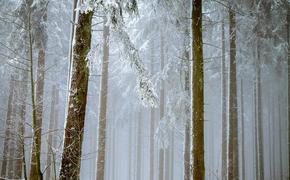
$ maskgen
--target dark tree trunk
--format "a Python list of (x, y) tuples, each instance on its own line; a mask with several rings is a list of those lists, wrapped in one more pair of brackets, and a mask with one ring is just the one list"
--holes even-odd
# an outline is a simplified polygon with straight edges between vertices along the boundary
[(238, 123), (237, 102), (237, 90), (236, 69), (236, 27), (235, 12), (231, 7), (229, 10), (229, 25), (230, 47), (230, 67), (229, 98), (229, 135), (228, 156), (228, 179), (231, 180), (238, 180), (239, 178), (239, 167), (238, 156), (239, 158), (238, 151)]
[(204, 75), (203, 64), (204, 66), (203, 57), (203, 51), (202, 28), (202, 0), (192, 0), (192, 34), (194, 38), (192, 41), (192, 51), (195, 60), (192, 71), (193, 73), (192, 81), (193, 87), (192, 86), (193, 100), (193, 104), (192, 102), (193, 108), (192, 114), (193, 122), (193, 153), (192, 151), (193, 157), (193, 180), (205, 180), (205, 173), (204, 150)]
[(228, 127), (227, 108), (227, 77), (226, 68), (225, 49), (225, 26), (223, 21), (222, 23), (222, 63), (221, 67), (222, 67), (221, 71), (222, 75), (222, 85), (221, 83), (222, 89), (222, 180), (226, 180), (227, 178), (227, 143), (228, 145), (227, 138)]
[(263, 146), (264, 142), (263, 132), (262, 115), (262, 98), (261, 79), (261, 69), (260, 65), (261, 61), (260, 56), (260, 42), (258, 38), (257, 47), (257, 62), (256, 66), (257, 74), (257, 112), (257, 117), (258, 139), (258, 155), (259, 179), (262, 180), (264, 179), (264, 150)]
[(90, 49), (91, 39), (91, 27), (93, 12), (86, 12), (79, 13), (79, 15), (75, 33), (75, 42), (73, 46), (73, 57), (72, 62), (73, 66), (72, 71), (70, 94), (68, 107), (68, 111), (65, 129), (64, 142), (64, 146), (61, 163), (60, 176), (60, 180), (63, 180), (68, 178), (79, 179), (81, 153), (84, 129), (84, 125), (85, 115), (87, 96), (88, 82), (89, 70), (87, 66), (87, 61), (86, 57)]

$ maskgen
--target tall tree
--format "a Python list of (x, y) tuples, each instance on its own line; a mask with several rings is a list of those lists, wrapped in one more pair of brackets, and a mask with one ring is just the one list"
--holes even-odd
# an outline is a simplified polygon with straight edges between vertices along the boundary
[(5, 179), (7, 174), (7, 170), (9, 149), (9, 145), (11, 138), (12, 134), (11, 133), (11, 124), (13, 120), (12, 117), (13, 101), (15, 85), (15, 77), (11, 75), (9, 89), (9, 93), (7, 111), (6, 119), (5, 134), (3, 150), (3, 154), (1, 172), (1, 178)]
[[(154, 153), (154, 141), (155, 123), (155, 109), (152, 107), (151, 106), (150, 113), (150, 140), (149, 138), (150, 144), (150, 165), (149, 169), (150, 173), (150, 180), (154, 180), (154, 158), (155, 160)], [(151, 77), (153, 76), (154, 72), (154, 40), (152, 40), (151, 55)], [(131, 128), (130, 129), (131, 131)]]
[(234, 10), (231, 6), (229, 9), (229, 25), (230, 47), (230, 61), (229, 94), (229, 135), (228, 156), (228, 179), (231, 180), (235, 180), (239, 179), (239, 167), (238, 156), (239, 158), (238, 151), (238, 123), (237, 102), (237, 90), (236, 69), (236, 27), (235, 12)]
[[(47, 180), (51, 179), (55, 179), (55, 175), (54, 166), (55, 166), (53, 158), (54, 154), (54, 150), (53, 150), (55, 146), (54, 141), (55, 130), (57, 126), (57, 115), (58, 95), (58, 91), (55, 84), (54, 86), (53, 84), (51, 98), (52, 98), (51, 102), (50, 117), (49, 129), (49, 133), (47, 141), (47, 158), (46, 165), (47, 163), (46, 178)], [(52, 171), (53, 173), (50, 172)]]
[(87, 98), (88, 82), (89, 70), (87, 66), (87, 55), (90, 49), (91, 39), (91, 27), (93, 12), (89, 11), (90, 12), (79, 12), (77, 23), (75, 30), (73, 50), (72, 63), (72, 68), (69, 99), (68, 110), (65, 130), (64, 141), (64, 146), (61, 163), (60, 176), (60, 180), (70, 178), (79, 179), (80, 168), (81, 150), (83, 138), (85, 114)]
[[(161, 83), (160, 98), (160, 121), (162, 121), (163, 116), (164, 118), (165, 106), (165, 90), (164, 81), (163, 79)], [(159, 152), (159, 180), (164, 180), (164, 158), (165, 152), (164, 147), (160, 147)], [(160, 68), (161, 66), (161, 71), (163, 70), (164, 66), (164, 36), (162, 32), (161, 33), (161, 39), (160, 43), (161, 53), (161, 63)]]
[(242, 169), (241, 167), (242, 171), (242, 179), (246, 179), (245, 174), (246, 176), (245, 169), (245, 131), (244, 122), (245, 124), (244, 117), (244, 100), (243, 83), (243, 78), (241, 81), (241, 87), (240, 85), (241, 91), (241, 97), (240, 95), (241, 101), (241, 106), (240, 104), (241, 112), (241, 142), (242, 140), (241, 145), (241, 153)]
[(104, 180), (105, 173), (105, 162), (106, 142), (106, 126), (107, 116), (106, 118), (107, 112), (107, 105), (108, 87), (108, 83), (109, 53), (109, 27), (104, 24), (103, 37), (103, 52), (102, 73), (101, 85), (100, 100), (99, 120), (98, 133), (98, 147), (97, 168), (97, 180)]
[(35, 180), (42, 179), (41, 170), (40, 160), (41, 146), (41, 136), (42, 122), (43, 104), (44, 84), (45, 62), (45, 53), (47, 37), (46, 31), (47, 11), (47, 6), (48, 2), (46, 0), (42, 0), (35, 3), (34, 8), (34, 14), (32, 20), (34, 32), (33, 30), (33, 36), (34, 43), (38, 49), (38, 63), (37, 68), (36, 91), (35, 99), (36, 111), (36, 122), (35, 126), (33, 130), (33, 141), (34, 141), (32, 149), (32, 156), (30, 166), (31, 164), (30, 171), (30, 179)]
[[(287, 55), (288, 61), (287, 59), (288, 67), (288, 154), (290, 154), (290, 45), (289, 47), (290, 41), (290, 34), (289, 36), (290, 30), (290, 5), (288, 2), (287, 21), (287, 35), (288, 51), (288, 57)], [(288, 179), (290, 179), (290, 156), (288, 156)]]
[(192, 102), (193, 108), (192, 112), (193, 124), (193, 180), (205, 180), (205, 173), (204, 150), (204, 72), (203, 68), (204, 64), (203, 55), (203, 50), (202, 27), (202, 0), (192, 0), (192, 34), (194, 38), (192, 41), (192, 52), (194, 56), (195, 60), (192, 71), (193, 73), (192, 81), (193, 87), (192, 86), (193, 100), (193, 104)]
[(227, 179), (227, 135), (228, 126), (227, 109), (227, 77), (226, 68), (225, 49), (225, 28), (224, 21), (222, 21), (222, 60), (221, 64), (222, 82), (221, 87), (222, 85), (222, 174), (222, 179), (225, 180)]
[(136, 136), (137, 134), (137, 156), (136, 160), (137, 166), (136, 165), (137, 170), (136, 175), (136, 179), (141, 180), (142, 176), (141, 173), (142, 175), (142, 156), (141, 158), (142, 154), (142, 126), (143, 128), (142, 123), (142, 112), (141, 107), (138, 113), (138, 126), (137, 124), (138, 128)]
[[(190, 102), (186, 101), (185, 107), (185, 111), (184, 134), (185, 135), (184, 140), (184, 156), (183, 154), (184, 162), (184, 180), (188, 180), (192, 179), (190, 177), (191, 172), (190, 171), (191, 162), (190, 158), (191, 140), (191, 131), (190, 133), (191, 125), (190, 120), (191, 116), (190, 114), (191, 110), (190, 109), (191, 107)], [(185, 64), (184, 70), (185, 68), (184, 75), (184, 90), (188, 101), (189, 98), (190, 99), (190, 58), (188, 47), (187, 49), (189, 37), (190, 39), (188, 27), (186, 25), (185, 29), (185, 33), (184, 48), (184, 66)]]

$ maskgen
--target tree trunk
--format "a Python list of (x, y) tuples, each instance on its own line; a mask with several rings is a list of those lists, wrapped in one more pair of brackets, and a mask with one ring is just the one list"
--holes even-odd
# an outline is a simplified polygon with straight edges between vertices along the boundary
[(192, 34), (194, 38), (192, 42), (192, 52), (194, 56), (195, 60), (192, 71), (193, 73), (192, 81), (193, 86), (192, 90), (193, 94), (193, 104), (192, 102), (193, 108), (192, 114), (193, 120), (193, 176), (193, 180), (205, 180), (205, 173), (204, 150), (204, 84), (203, 55), (203, 51), (202, 28), (202, 0), (192, 0)]
[[(154, 142), (155, 124), (155, 111), (153, 107), (150, 110), (150, 140), (149, 138), (150, 144), (150, 165), (149, 170), (150, 176), (150, 180), (154, 180), (154, 147)], [(151, 55), (151, 77), (153, 76), (154, 72), (154, 40), (152, 40)]]
[(174, 147), (175, 141), (175, 135), (174, 130), (172, 130), (171, 139), (171, 150), (170, 165), (170, 171), (169, 169), (170, 175), (169, 174), (170, 180), (174, 180), (174, 170), (175, 168), (174, 166), (175, 162), (174, 164), (175, 155), (174, 157), (175, 153), (175, 145)]
[(128, 180), (132, 180), (132, 125), (130, 121), (129, 124), (129, 149), (128, 153), (129, 151), (128, 162), (129, 162), (128, 165), (129, 163), (128, 167), (129, 165), (128, 172)]
[(237, 90), (236, 69), (236, 26), (235, 13), (233, 9), (229, 7), (229, 20), (230, 50), (230, 77), (229, 88), (230, 86), (229, 93), (229, 113), (230, 111), (229, 118), (229, 135), (228, 156), (228, 179), (231, 180), (238, 180), (239, 178), (239, 167), (238, 156), (239, 158), (238, 151), (238, 130), (237, 97)]
[(138, 123), (137, 140), (137, 169), (136, 178), (137, 180), (141, 180), (141, 173), (142, 167), (141, 165), (142, 161), (141, 157), (142, 155), (141, 150), (142, 152), (142, 112), (140, 108), (140, 110), (138, 119)]
[(222, 85), (221, 83), (222, 89), (222, 178), (220, 179), (224, 180), (227, 180), (227, 143), (228, 145), (227, 138), (228, 125), (227, 112), (227, 77), (226, 68), (225, 49), (225, 29), (224, 20), (222, 23), (222, 62), (221, 67), (222, 67), (221, 71), (222, 75)]
[(276, 128), (276, 123), (275, 125), (276, 120), (275, 122), (276, 117), (275, 114), (276, 116), (275, 105), (276, 107), (275, 102), (275, 98), (273, 98), (272, 108), (273, 112), (272, 117), (273, 122), (272, 125), (272, 137), (273, 143), (272, 150), (273, 166), (274, 164), (273, 169), (273, 179), (277, 179), (276, 174), (276, 150), (274, 145), (276, 140), (275, 136)]
[(44, 83), (45, 59), (45, 51), (42, 49), (39, 50), (38, 59), (37, 75), (36, 92), (36, 102), (35, 100), (36, 106), (36, 122), (35, 127), (33, 131), (33, 140), (35, 141), (33, 144), (32, 150), (32, 154), (30, 172), (30, 179), (33, 180), (37, 180), (42, 179), (41, 170), (40, 158), (41, 148), (41, 142), (42, 122), (43, 102)]
[(273, 179), (272, 172), (273, 172), (272, 163), (273, 163), (272, 160), (272, 146), (273, 146), (271, 134), (271, 123), (272, 119), (271, 114), (272, 114), (272, 110), (270, 106), (271, 102), (270, 104), (270, 100), (268, 103), (269, 106), (268, 109), (269, 107), (268, 112), (268, 137), (269, 145), (268, 143), (269, 155), (269, 171), (270, 177), (268, 178)]
[(16, 137), (18, 134), (18, 132), (16, 132), (16, 123), (17, 105), (18, 93), (16, 88), (14, 87), (17, 87), (16, 81), (18, 80), (14, 78), (14, 86), (13, 99), (12, 104), (13, 104), (11, 116), (10, 129), (10, 133), (9, 148), (8, 154), (9, 158), (8, 171), (8, 179), (15, 179), (15, 168), (14, 170), (16, 160), (15, 155), (16, 157)]
[(12, 134), (11, 133), (11, 123), (13, 119), (12, 118), (13, 100), (15, 88), (15, 80), (14, 76), (11, 75), (9, 89), (9, 93), (7, 111), (6, 120), (5, 135), (3, 153), (3, 157), (1, 171), (1, 178), (5, 179), (7, 176), (6, 177), (7, 169), (7, 163), (9, 156), (8, 157), (9, 151), (9, 146)]
[(55, 84), (52, 89), (52, 93), (51, 97), (52, 99), (51, 103), (50, 118), (49, 129), (49, 133), (47, 141), (47, 147), (48, 145), (47, 152), (47, 160), (46, 165), (47, 163), (46, 178), (47, 180), (54, 179), (50, 177), (54, 177), (51, 173), (52, 170), (53, 172), (53, 155), (54, 151), (53, 149), (55, 145), (53, 141), (55, 132), (54, 132), (57, 126), (56, 125), (56, 114), (57, 108), (56, 110), (57, 100), (57, 92)]
[(259, 171), (259, 179), (262, 180), (264, 179), (264, 157), (263, 140), (264, 142), (263, 133), (262, 114), (262, 105), (261, 78), (260, 58), (260, 42), (258, 37), (257, 48), (257, 65), (256, 63), (257, 77), (257, 117), (258, 135), (258, 149)]
[(106, 142), (106, 125), (107, 117), (106, 119), (107, 109), (107, 105), (108, 85), (108, 80), (109, 50), (109, 27), (105, 25), (104, 24), (103, 39), (103, 52), (102, 73), (101, 85), (100, 100), (99, 121), (98, 134), (98, 147), (97, 168), (97, 180), (104, 180), (105, 173), (105, 162)]
[(257, 83), (255, 78), (254, 83), (255, 81), (254, 86), (254, 123), (255, 129), (254, 127), (255, 131), (255, 166), (256, 164), (255, 169), (255, 179), (258, 180), (259, 178), (259, 169), (258, 152), (258, 137), (257, 120)]
[[(164, 180), (164, 158), (165, 152), (164, 147), (160, 147), (159, 154), (159, 180)], [(164, 84), (164, 80), (163, 79), (161, 83), (160, 98), (160, 122), (164, 116), (165, 106), (165, 93), (164, 88), (165, 88)], [(163, 70), (164, 66), (164, 36), (162, 32), (161, 33), (161, 71)]]
[[(185, 127), (184, 132), (185, 136), (184, 143), (184, 180), (190, 180), (190, 168), (191, 164), (190, 155), (190, 150), (191, 146), (190, 139), (191, 134), (190, 131), (190, 104), (188, 101), (185, 105), (185, 116), (186, 118), (184, 124), (185, 122)], [(184, 51), (185, 67), (185, 92), (188, 99), (190, 99), (190, 68), (189, 55), (189, 51), (185, 48), (187, 48), (185, 43), (184, 47)], [(186, 31), (186, 34), (188, 34), (188, 28)]]
[(87, 98), (88, 78), (89, 74), (89, 70), (87, 66), (87, 59), (86, 57), (90, 49), (91, 39), (91, 27), (93, 12), (80, 12), (79, 14), (78, 21), (76, 27), (75, 38), (75, 42), (73, 46), (73, 57), (72, 61), (73, 65), (72, 72), (70, 94), (68, 108), (67, 118), (65, 130), (64, 141), (64, 146), (61, 163), (60, 176), (60, 180), (63, 180), (68, 178), (79, 179), (80, 167), (81, 152), (83, 137), (85, 114)]
[[(26, 174), (26, 170), (25, 153), (24, 155), (25, 147), (24, 135), (25, 133), (25, 126), (26, 106), (27, 86), (27, 72), (23, 72), (22, 75), (24, 76), (20, 79), (23, 81), (19, 82), (18, 81), (18, 87), (20, 90), (19, 97), (20, 95), (19, 109), (19, 113), (18, 132), (16, 148), (16, 155), (15, 172), (15, 178), (17, 179), (21, 179), (22, 175), (22, 172), (23, 170), (25, 175)], [(23, 85), (19, 85), (21, 83), (23, 83)], [(26, 177), (27, 175), (23, 176)]]
[(290, 31), (290, 6), (288, 3), (287, 23), (287, 34), (288, 50), (288, 62), (287, 60), (288, 64), (288, 179), (290, 179), (290, 154), (289, 156), (290, 152), (290, 48), (289, 43), (290, 45), (290, 39), (289, 35)]
[(245, 124), (244, 117), (244, 101), (243, 84), (243, 80), (241, 80), (241, 98), (240, 96), (241, 100), (241, 129), (242, 133), (241, 133), (242, 135), (241, 140), (242, 138), (241, 142), (242, 141), (241, 143), (242, 147), (241, 152), (242, 150), (241, 154), (242, 162), (242, 179), (246, 179), (245, 174), (246, 176), (245, 169), (245, 133), (244, 122)]
[(281, 115), (281, 104), (280, 106), (281, 100), (279, 95), (278, 100), (278, 125), (279, 131), (278, 129), (279, 145), (279, 169), (280, 179), (282, 180), (283, 178), (283, 164), (282, 149), (282, 136), (281, 138), (282, 129), (281, 120), (282, 122)]

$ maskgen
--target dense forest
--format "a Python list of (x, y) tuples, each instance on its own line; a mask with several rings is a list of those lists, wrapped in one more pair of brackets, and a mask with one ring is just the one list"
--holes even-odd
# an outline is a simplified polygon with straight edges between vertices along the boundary
[(290, 180), (290, 153), (290, 7), (290, 0), (70, 0), (0, 0), (0, 179), (51, 180), (203, 180)]

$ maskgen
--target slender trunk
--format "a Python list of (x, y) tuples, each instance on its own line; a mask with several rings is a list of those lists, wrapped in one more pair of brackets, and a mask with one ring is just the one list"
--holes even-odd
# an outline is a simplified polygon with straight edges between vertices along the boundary
[[(154, 108), (151, 108), (150, 111), (150, 140), (149, 138), (150, 144), (150, 165), (149, 169), (150, 173), (150, 180), (154, 180), (154, 148), (154, 138), (155, 126), (154, 128), (155, 122), (155, 112)], [(153, 76), (154, 72), (154, 42), (152, 42), (151, 53), (151, 76)]]
[(170, 170), (170, 176), (169, 174), (170, 180), (174, 180), (174, 168), (175, 170), (174, 163), (175, 165), (174, 161), (175, 155), (174, 157), (175, 153), (175, 147), (174, 149), (175, 145), (174, 147), (175, 141), (175, 135), (174, 130), (172, 130), (171, 139), (171, 151), (170, 164), (170, 168), (169, 172)]
[(33, 131), (33, 138), (35, 142), (33, 144), (32, 150), (32, 154), (30, 172), (30, 179), (33, 180), (38, 180), (41, 176), (41, 180), (42, 179), (40, 163), (41, 143), (42, 122), (43, 102), (44, 83), (45, 59), (45, 51), (42, 49), (39, 50), (38, 59), (37, 75), (36, 92), (36, 96), (35, 100), (36, 106), (36, 122), (35, 127)]
[[(17, 88), (14, 88), (12, 105), (13, 104), (11, 116), (10, 131), (10, 135), (9, 146), (8, 157), (9, 155), (8, 173), (8, 179), (15, 179), (15, 168), (14, 170), (16, 160), (18, 160), (14, 157), (17, 155), (16, 152), (16, 137), (18, 134), (18, 132), (16, 132), (16, 123), (17, 105), (18, 93), (16, 89)], [(14, 79), (14, 87), (17, 87), (16, 81), (18, 80), (16, 79)]]
[(192, 71), (193, 73), (192, 81), (193, 86), (192, 90), (193, 94), (193, 104), (192, 102), (193, 108), (192, 114), (193, 122), (193, 153), (192, 151), (193, 157), (193, 180), (205, 180), (205, 173), (204, 150), (204, 81), (203, 58), (203, 51), (202, 28), (202, 0), (192, 0), (192, 34), (194, 38), (192, 42), (192, 52), (194, 56), (195, 60)]
[(241, 136), (242, 140), (241, 144), (242, 146), (241, 152), (242, 164), (242, 179), (246, 179), (245, 174), (246, 176), (245, 169), (245, 131), (244, 122), (245, 124), (244, 117), (244, 101), (243, 84), (243, 80), (241, 80), (241, 124), (242, 138)]
[(236, 69), (236, 27), (235, 12), (231, 7), (229, 10), (229, 22), (230, 28), (229, 26), (230, 44), (230, 77), (229, 88), (230, 86), (229, 93), (229, 113), (230, 111), (229, 118), (229, 136), (228, 157), (228, 179), (231, 180), (238, 180), (239, 178), (239, 171), (238, 173), (239, 168), (238, 157), (239, 157), (238, 152), (238, 120), (237, 115), (238, 117), (237, 110), (237, 90)]
[(15, 85), (15, 80), (14, 76), (11, 75), (9, 89), (9, 93), (7, 111), (6, 120), (5, 135), (3, 153), (3, 157), (1, 171), (1, 178), (5, 179), (6, 178), (7, 168), (7, 162), (9, 157), (7, 156), (9, 152), (9, 146), (11, 138), (11, 127), (12, 117), (13, 101)]
[(254, 118), (255, 134), (255, 166), (256, 164), (255, 169), (255, 179), (258, 180), (259, 178), (259, 169), (258, 152), (258, 137), (257, 120), (257, 83), (255, 79), (254, 88)]
[(107, 117), (106, 119), (107, 109), (107, 105), (108, 85), (108, 80), (109, 50), (109, 27), (105, 25), (104, 24), (103, 38), (104, 42), (103, 47), (103, 54), (102, 71), (101, 88), (100, 97), (99, 124), (98, 131), (99, 135), (98, 138), (98, 147), (97, 168), (97, 180), (104, 180), (105, 173), (105, 162), (106, 142), (106, 125)]
[(35, 97), (35, 89), (34, 80), (33, 61), (33, 45), (31, 25), (31, 12), (29, 12), (28, 28), (29, 42), (29, 50), (30, 70), (30, 75), (31, 91), (32, 111), (32, 117), (33, 137), (33, 142), (32, 155), (31, 164), (30, 175), (30, 179), (37, 180), (42, 180), (43, 178), (41, 170), (40, 157), (40, 146), (41, 146), (40, 142), (41, 142), (39, 138), (40, 138), (41, 134), (39, 126), (39, 122), (37, 120), (37, 111)]
[(264, 142), (263, 133), (262, 114), (262, 100), (261, 77), (260, 58), (260, 42), (258, 38), (257, 47), (257, 62), (256, 66), (257, 70), (257, 117), (258, 135), (258, 147), (259, 173), (259, 179), (262, 180), (264, 179), (264, 151), (263, 146)]
[[(128, 146), (129, 150), (128, 157), (129, 164), (128, 167), (129, 165), (128, 172), (128, 180), (131, 180), (132, 178), (132, 126), (129, 122), (129, 148)], [(152, 167), (151, 165), (150, 167)]]
[(290, 39), (289, 35), (290, 31), (290, 5), (288, 5), (287, 22), (287, 34), (288, 50), (288, 62), (287, 60), (288, 64), (288, 179), (290, 180), (290, 154), (289, 156), (290, 152), (290, 48), (289, 43), (290, 45)]
[[(159, 154), (159, 180), (164, 180), (164, 158), (165, 152), (164, 147), (160, 147)], [(164, 84), (164, 80), (163, 79), (161, 83), (160, 98), (160, 122), (164, 116), (165, 106), (165, 93), (164, 88), (165, 88)], [(164, 36), (162, 32), (161, 33), (161, 71), (163, 70), (164, 66)]]
[(222, 89), (222, 180), (226, 180), (227, 178), (227, 135), (228, 126), (227, 111), (227, 79), (226, 68), (225, 49), (225, 29), (224, 20), (222, 23), (222, 62), (221, 67), (222, 67), (221, 71), (222, 75), (222, 85), (221, 83)]
[(278, 135), (279, 139), (279, 169), (280, 179), (283, 179), (283, 164), (282, 149), (282, 139), (281, 135), (282, 131), (281, 120), (282, 122), (281, 115), (281, 104), (280, 106), (281, 100), (279, 95), (278, 102), (278, 129), (279, 127), (278, 133), (279, 137)]
[[(271, 137), (272, 139), (271, 134), (271, 123), (272, 117), (271, 119), (272, 109), (270, 109), (270, 105), (268, 108), (269, 108), (268, 113), (268, 135), (269, 147), (268, 145), (269, 151), (269, 169), (270, 179), (272, 180), (273, 178), (272, 174), (273, 170), (272, 165), (272, 142)], [(271, 104), (269, 100), (269, 104), (268, 102), (269, 105)]]
[(91, 39), (91, 27), (93, 12), (80, 12), (79, 15), (75, 35), (75, 42), (73, 46), (73, 57), (72, 61), (73, 65), (72, 72), (70, 93), (67, 118), (65, 129), (64, 141), (64, 145), (61, 163), (60, 176), (60, 180), (70, 178), (79, 179), (80, 167), (81, 152), (83, 138), (85, 114), (87, 97), (88, 82), (89, 70), (87, 66), (87, 59), (86, 57), (90, 49)]
[(273, 169), (273, 179), (277, 179), (276, 174), (276, 150), (274, 144), (276, 143), (274, 143), (276, 140), (275, 136), (276, 128), (275, 120), (276, 116), (274, 115), (276, 115), (275, 106), (275, 99), (273, 98), (272, 108), (273, 112), (272, 119), (273, 120), (272, 123), (273, 121), (272, 128), (272, 137), (273, 143), (272, 150), (273, 166), (274, 164)]
[(190, 129), (190, 122), (191, 114), (190, 110), (191, 106), (190, 102), (188, 102), (190, 98), (190, 69), (189, 52), (187, 48), (188, 44), (187, 43), (189, 40), (190, 36), (188, 27), (186, 27), (185, 30), (184, 50), (184, 58), (185, 62), (184, 80), (184, 90), (188, 101), (185, 104), (185, 113), (184, 132), (184, 136), (185, 134), (184, 141), (184, 152), (183, 156), (184, 160), (184, 180), (188, 180), (192, 179), (190, 177), (191, 172), (190, 171), (191, 162), (190, 157), (191, 140), (190, 138), (191, 134)]
[(137, 180), (141, 180), (141, 167), (142, 169), (141, 165), (142, 161), (141, 157), (142, 153), (141, 155), (142, 147), (141, 148), (142, 144), (142, 117), (141, 108), (140, 110), (138, 119), (138, 123), (137, 140), (137, 171), (136, 176)]
[(50, 118), (49, 129), (49, 133), (47, 141), (47, 160), (46, 162), (47, 166), (46, 175), (46, 179), (49, 180), (54, 176), (51, 175), (51, 171), (53, 168), (52, 162), (53, 163), (52, 157), (54, 144), (53, 143), (53, 139), (54, 131), (56, 126), (55, 125), (55, 116), (56, 106), (55, 108), (56, 102), (56, 86), (54, 85), (52, 89), (52, 93), (51, 97), (52, 99), (51, 103)]
[(27, 87), (28, 73), (28, 72), (23, 72), (22, 75), (20, 83), (19, 81), (17, 86), (19, 89), (19, 97), (20, 101), (18, 102), (19, 104), (19, 117), (18, 128), (17, 130), (18, 134), (16, 143), (16, 154), (15, 173), (15, 178), (17, 179), (21, 179), (22, 175), (22, 172), (24, 172), (24, 178), (27, 179), (26, 168), (25, 155), (24, 150), (25, 152), (25, 142), (24, 138), (25, 132), (25, 126), (26, 106)]

